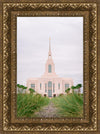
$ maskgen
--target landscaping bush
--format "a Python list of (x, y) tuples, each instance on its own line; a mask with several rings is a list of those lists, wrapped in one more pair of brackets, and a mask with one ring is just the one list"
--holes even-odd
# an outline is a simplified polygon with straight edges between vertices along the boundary
[(63, 96), (65, 94), (62, 93), (60, 94), (59, 95), (59, 96)]
[(60, 96), (52, 99), (52, 100), (55, 105), (59, 110), (59, 114), (60, 116), (69, 117), (82, 117), (83, 115), (83, 96), (82, 95), (74, 94), (70, 94), (68, 95)]
[(38, 93), (36, 93), (36, 96), (41, 97), (42, 97), (42, 95)]
[(49, 102), (49, 98), (47, 97), (42, 97), (42, 96), (38, 94), (39, 95), (29, 94), (17, 94), (17, 116), (20, 117), (34, 117), (34, 112), (41, 108), (43, 106), (48, 104)]

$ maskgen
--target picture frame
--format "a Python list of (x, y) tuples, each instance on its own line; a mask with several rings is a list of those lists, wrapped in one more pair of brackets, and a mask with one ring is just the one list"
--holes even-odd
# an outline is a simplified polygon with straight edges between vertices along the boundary
[[(41, 133), (39, 132), (46, 133), (44, 132), (53, 133), (62, 133), (66, 132), (71, 133), (90, 132), (96, 133), (98, 130), (98, 122), (100, 125), (100, 119), (97, 123), (98, 112), (97, 105), (98, 107), (97, 98), (98, 94), (97, 93), (97, 88), (99, 88), (98, 83), (98, 76), (99, 71), (97, 69), (99, 65), (97, 63), (98, 59), (99, 59), (97, 54), (99, 53), (97, 47), (98, 47), (97, 43), (100, 41), (97, 41), (98, 37), (97, 32), (97, 8), (100, 3), (98, 5), (98, 1), (93, 1), (87, 2), (81, 1), (74, 1), (70, 0), (70, 1), (65, 0), (61, 1), (60, 0), (52, 1), (40, 0), (36, 1), (34, 0), (32, 1), (22, 0), (19, 2), (16, 0), (13, 3), (9, 0), (5, 0), (4, 2), (0, 1), (1, 8), (0, 17), (2, 21), (0, 25), (0, 32), (2, 33), (0, 51), (0, 61), (2, 61), (0, 64), (1, 68), (0, 69), (0, 76), (1, 74), (0, 81), (1, 81), (0, 86), (2, 90), (0, 90), (0, 94), (1, 102), (0, 101), (1, 113), (0, 111), (1, 130), (0, 128), (1, 133), (34, 133)], [(84, 30), (83, 35), (84, 39), (83, 43), (84, 51), (83, 49), (84, 61), (83, 65), (84, 71), (84, 117), (82, 118), (40, 118), (18, 118), (16, 115), (16, 77), (17, 65), (16, 58), (17, 52), (16, 47), (17, 43), (16, 38), (16, 33), (17, 27), (16, 18), (19, 16), (30, 16), (34, 17), (39, 16), (62, 16), (66, 17), (71, 16), (73, 17), (78, 16), (82, 16), (84, 20), (84, 27), (83, 25)]]

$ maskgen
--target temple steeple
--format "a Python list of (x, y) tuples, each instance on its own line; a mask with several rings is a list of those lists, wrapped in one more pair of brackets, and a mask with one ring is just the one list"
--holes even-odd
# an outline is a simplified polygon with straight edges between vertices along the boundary
[(49, 36), (49, 47), (48, 58), (51, 58), (52, 54), (51, 56), (51, 38)]
[(49, 47), (48, 58), (45, 65), (45, 71), (43, 76), (41, 76), (47, 78), (50, 77), (58, 77), (55, 72), (55, 65), (52, 58), (51, 49), (51, 38), (49, 38)]

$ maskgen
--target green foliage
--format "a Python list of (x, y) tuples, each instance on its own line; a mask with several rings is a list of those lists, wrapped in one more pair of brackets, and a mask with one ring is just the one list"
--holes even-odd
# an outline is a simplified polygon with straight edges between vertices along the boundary
[(76, 89), (76, 87), (74, 86), (71, 87), (73, 93), (74, 93), (74, 89)]
[(18, 93), (24, 93), (22, 92), (28, 88), (23, 85), (17, 84), (18, 89)]
[(20, 84), (17, 84), (17, 87), (20, 87)]
[(76, 88), (81, 88), (82, 86), (82, 84), (78, 84), (77, 83)]
[(76, 89), (76, 87), (74, 86), (70, 87), (73, 89)]
[(54, 98), (52, 98), (52, 100), (55, 105), (59, 110), (59, 116), (70, 117), (82, 117), (83, 115), (83, 96), (82, 95), (74, 94), (76, 93), (72, 94), (61, 96)]
[(64, 91), (67, 93), (69, 93), (70, 89), (71, 88), (69, 88)]
[(72, 88), (74, 94), (74, 91), (75, 89), (79, 91), (77, 92), (80, 93), (80, 89), (82, 86), (82, 84), (78, 84), (75, 86), (70, 87)]
[(49, 102), (49, 98), (47, 97), (43, 97), (39, 95), (31, 94), (17, 94), (17, 116), (20, 117), (34, 117), (34, 112), (38, 110), (43, 106), (48, 104)]
[(42, 95), (38, 93), (36, 93), (36, 96), (41, 97)]
[(30, 88), (29, 87), (30, 94), (32, 94), (36, 91), (34, 89)]
[(65, 94), (62, 93), (60, 94), (59, 95), (59, 96), (63, 96)]

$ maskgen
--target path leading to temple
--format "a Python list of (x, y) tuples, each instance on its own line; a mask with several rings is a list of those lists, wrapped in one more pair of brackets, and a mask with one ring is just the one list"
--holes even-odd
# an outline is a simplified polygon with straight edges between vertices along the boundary
[(46, 106), (42, 107), (39, 111), (34, 114), (36, 117), (59, 117), (58, 112), (56, 111), (58, 111), (56, 107), (54, 106), (53, 102), (49, 101), (51, 102)]

